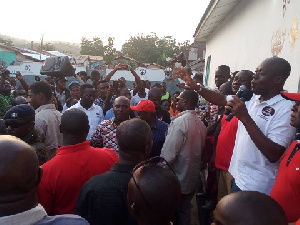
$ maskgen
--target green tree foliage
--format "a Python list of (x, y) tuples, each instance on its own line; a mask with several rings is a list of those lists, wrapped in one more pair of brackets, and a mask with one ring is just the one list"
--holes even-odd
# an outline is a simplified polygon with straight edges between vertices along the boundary
[[(43, 45), (43, 50), (46, 51), (54, 51), (55, 49), (54, 45), (50, 43), (45, 43), (47, 44)], [(39, 46), (39, 49), (41, 49), (41, 46)]]
[(157, 63), (161, 65), (166, 65), (166, 57), (171, 57), (172, 58), (183, 50), (189, 45), (189, 41), (185, 41), (184, 43), (177, 43), (175, 39), (171, 36), (166, 36), (160, 39), (154, 32), (149, 35), (141, 35), (130, 38), (127, 42), (123, 44), (121, 53), (125, 56), (133, 58), (141, 62), (146, 63)]
[(12, 46), (13, 45), (13, 41), (10, 39), (8, 39), (0, 38), (0, 43), (3, 43), (8, 46)]
[(82, 37), (81, 42), (81, 49), (80, 54), (85, 55), (99, 56), (103, 56), (104, 54), (104, 48), (103, 43), (101, 39), (97, 37), (94, 37), (93, 40), (89, 40), (86, 38)]
[(116, 48), (114, 48), (114, 39), (116, 38), (112, 37), (109, 37), (108, 39), (108, 43), (105, 47), (104, 45), (104, 59), (106, 62), (110, 62), (120, 54), (116, 51)]

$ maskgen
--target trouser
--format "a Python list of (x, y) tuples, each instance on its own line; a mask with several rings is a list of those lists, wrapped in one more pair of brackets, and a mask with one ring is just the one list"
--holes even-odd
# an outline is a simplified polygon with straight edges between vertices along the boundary
[(243, 191), (236, 185), (235, 180), (235, 179), (233, 179), (231, 190), (231, 193), (236, 193), (234, 192)]
[(195, 191), (191, 192), (193, 193), (185, 194), (181, 194), (181, 198), (180, 205), (178, 211), (178, 224), (181, 225), (190, 225), (191, 221), (191, 201), (194, 195)]
[(222, 199), (225, 196), (231, 193), (232, 180), (233, 178), (231, 174), (227, 171), (225, 170), (219, 169), (219, 173), (218, 188), (218, 201)]

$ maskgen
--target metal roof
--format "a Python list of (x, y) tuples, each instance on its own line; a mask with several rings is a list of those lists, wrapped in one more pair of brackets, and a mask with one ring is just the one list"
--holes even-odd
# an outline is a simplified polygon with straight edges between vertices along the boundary
[(208, 36), (219, 26), (226, 17), (238, 4), (241, 0), (211, 0), (197, 27), (195, 32), (193, 36), (195, 39), (195, 41), (200, 41), (204, 42), (206, 41)]

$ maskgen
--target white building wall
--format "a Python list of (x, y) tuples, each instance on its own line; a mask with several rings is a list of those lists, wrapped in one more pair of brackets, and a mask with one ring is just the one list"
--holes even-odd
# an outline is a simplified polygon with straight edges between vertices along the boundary
[[(206, 58), (211, 55), (210, 72), (208, 83), (209, 87), (214, 87), (214, 72), (218, 65), (224, 64), (230, 66), (232, 72), (237, 70), (248, 69), (254, 71), (263, 59), (273, 56), (272, 49), (278, 49), (278, 57), (284, 58), (290, 62), (292, 68), (291, 75), (287, 80), (284, 88), (291, 92), (296, 92), (299, 90), (300, 58), (300, 0), (242, 0), (237, 6), (208, 38), (206, 45)], [(290, 36), (293, 20), (299, 21), (298, 36), (295, 41), (295, 48), (291, 46)]]

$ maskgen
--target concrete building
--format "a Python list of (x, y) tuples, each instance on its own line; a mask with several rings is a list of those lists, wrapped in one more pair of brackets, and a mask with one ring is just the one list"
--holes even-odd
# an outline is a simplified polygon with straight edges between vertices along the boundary
[(290, 62), (292, 68), (291, 75), (286, 82), (284, 89), (292, 92), (296, 92), (300, 90), (299, 76), (300, 72), (300, 31), (298, 25), (300, 18), (300, 1), (296, 0), (231, 0), (211, 0), (194, 34), (195, 41), (201, 41), (206, 42), (206, 49), (205, 82), (209, 87), (214, 87), (214, 72), (218, 65), (224, 64), (230, 66), (232, 72), (237, 70), (248, 69), (254, 71), (261, 61), (268, 57), (276, 56), (284, 58)]

